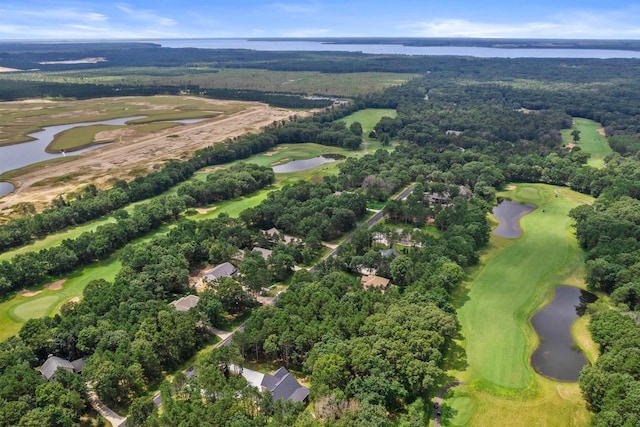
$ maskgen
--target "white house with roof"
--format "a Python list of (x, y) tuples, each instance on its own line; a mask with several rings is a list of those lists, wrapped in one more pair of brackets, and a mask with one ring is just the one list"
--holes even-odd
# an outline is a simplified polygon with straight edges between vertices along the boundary
[(225, 262), (207, 270), (206, 269), (202, 274), (201, 278), (202, 286), (210, 282), (215, 282), (225, 277), (235, 277), (238, 273), (238, 269), (229, 262)]
[(82, 372), (85, 363), (85, 359), (81, 358), (73, 361), (72, 362), (57, 356), (50, 355), (40, 368), (40, 372), (43, 377), (48, 381), (49, 381), (54, 377), (57, 370), (59, 369), (63, 369), (73, 373), (78, 373)]
[(199, 301), (199, 297), (195, 295), (188, 295), (177, 300), (170, 303), (177, 311), (188, 311), (193, 308), (196, 307)]

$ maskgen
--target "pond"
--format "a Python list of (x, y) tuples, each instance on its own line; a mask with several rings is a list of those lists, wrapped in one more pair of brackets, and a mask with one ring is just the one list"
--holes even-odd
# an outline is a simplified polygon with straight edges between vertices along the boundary
[(595, 295), (580, 289), (569, 286), (560, 286), (555, 289), (555, 295), (552, 301), (532, 317), (531, 324), (538, 335), (540, 342), (538, 347), (531, 356), (531, 364), (534, 369), (543, 376), (562, 381), (574, 382), (578, 380), (581, 369), (590, 362), (578, 347), (574, 340), (571, 329), (574, 322), (585, 313), (586, 305), (598, 299)]
[(506, 238), (519, 238), (522, 234), (522, 230), (519, 222), (522, 217), (536, 209), (536, 206), (527, 204), (523, 204), (506, 200), (504, 200), (493, 209), (494, 216), (498, 219), (499, 223), (498, 227), (494, 230), (494, 234)]
[[(41, 130), (27, 135), (34, 140), (18, 144), (6, 146), (0, 146), (0, 174), (10, 170), (12, 170), (50, 159), (60, 157), (66, 155), (63, 153), (48, 153), (44, 150), (52, 142), (56, 135), (69, 129), (80, 127), (96, 125), (113, 125), (115, 126), (124, 125), (131, 121), (146, 117), (144, 116), (135, 116), (108, 120), (59, 125), (45, 127)], [(7, 182), (0, 182), (0, 197), (12, 192), (14, 188), (13, 185)], [(98, 148), (105, 144), (97, 144), (85, 148), (73, 151), (73, 155), (78, 154)], [(171, 121), (185, 124), (190, 123), (194, 123), (207, 119), (191, 119), (171, 120)]]
[(11, 193), (15, 189), (14, 185), (8, 182), (0, 182), (0, 197)]
[(325, 163), (334, 162), (336, 159), (323, 156), (318, 156), (310, 159), (300, 160), (293, 160), (284, 164), (272, 167), (274, 173), (288, 173), (301, 171), (313, 168), (317, 166), (321, 165)]

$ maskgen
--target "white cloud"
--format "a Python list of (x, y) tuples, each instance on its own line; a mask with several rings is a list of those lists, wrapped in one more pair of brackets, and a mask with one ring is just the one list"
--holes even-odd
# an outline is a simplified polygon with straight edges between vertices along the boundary
[(125, 13), (129, 19), (144, 22), (155, 25), (165, 26), (167, 27), (174, 26), (178, 23), (174, 19), (165, 17), (159, 15), (153, 11), (149, 10), (137, 10), (133, 9), (127, 5), (123, 4), (117, 4), (116, 8)]
[(289, 13), (314, 13), (318, 12), (318, 6), (315, 4), (293, 3), (283, 3), (279, 2), (274, 4), (275, 7), (280, 10)]
[(562, 14), (537, 21), (505, 23), (484, 22), (461, 19), (447, 19), (437, 18), (425, 21), (403, 23), (397, 26), (398, 29), (411, 32), (413, 36), (430, 37), (444, 37), (529, 38), (633, 38), (640, 34), (640, 25), (635, 23), (640, 21), (637, 13), (617, 11), (600, 14), (583, 11), (566, 11)]

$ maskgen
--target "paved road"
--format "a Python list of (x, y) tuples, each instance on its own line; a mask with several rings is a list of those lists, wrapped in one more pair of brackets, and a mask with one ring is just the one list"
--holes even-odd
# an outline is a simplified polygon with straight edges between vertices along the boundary
[(444, 397), (449, 390), (454, 387), (465, 385), (465, 383), (460, 381), (455, 381), (449, 383), (442, 387), (438, 394), (434, 400), (434, 427), (441, 427), (441, 414), (442, 401)]
[[(385, 213), (385, 209), (384, 208), (379, 211), (366, 222), (366, 226), (370, 228), (378, 222), (384, 217)], [(394, 197), (394, 200), (403, 200), (407, 198), (413, 191), (415, 187), (415, 184), (411, 184), (400, 193)], [(339, 245), (319, 261), (321, 262), (336, 255), (336, 254), (339, 249), (340, 245)], [(353, 232), (345, 238), (341, 244), (350, 242), (353, 237)], [(315, 267), (310, 270), (315, 272)]]
[(108, 407), (102, 402), (94, 391), (88, 385), (88, 398), (90, 403), (92, 407), (106, 419), (110, 422), (113, 427), (119, 427), (124, 426), (126, 421), (126, 417), (122, 417), (116, 413)]

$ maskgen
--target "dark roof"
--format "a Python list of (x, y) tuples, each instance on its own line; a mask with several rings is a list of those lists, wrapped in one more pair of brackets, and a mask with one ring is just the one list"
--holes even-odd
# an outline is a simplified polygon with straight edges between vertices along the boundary
[(228, 262), (225, 262), (214, 267), (204, 272), (203, 276), (203, 280), (208, 281), (216, 280), (225, 277), (231, 277), (235, 275), (238, 271), (233, 265)]
[[(303, 400), (308, 396), (309, 392), (308, 388), (301, 386), (292, 374), (287, 372), (276, 385), (274, 389), (271, 390), (274, 400), (292, 400), (296, 402), (299, 402)], [(294, 395), (298, 400), (293, 399)], [(303, 396), (301, 400), (299, 396)]]
[(81, 373), (84, 367), (86, 362), (86, 358), (82, 357), (84, 358), (77, 359), (73, 361), (71, 361), (71, 363), (73, 367), (73, 371), (76, 373)]
[(74, 368), (73, 364), (69, 361), (56, 356), (50, 356), (44, 363), (41, 367), (40, 370), (41, 373), (46, 380), (50, 380), (55, 374), (58, 368), (61, 368), (69, 371), (70, 372), (74, 372)]

